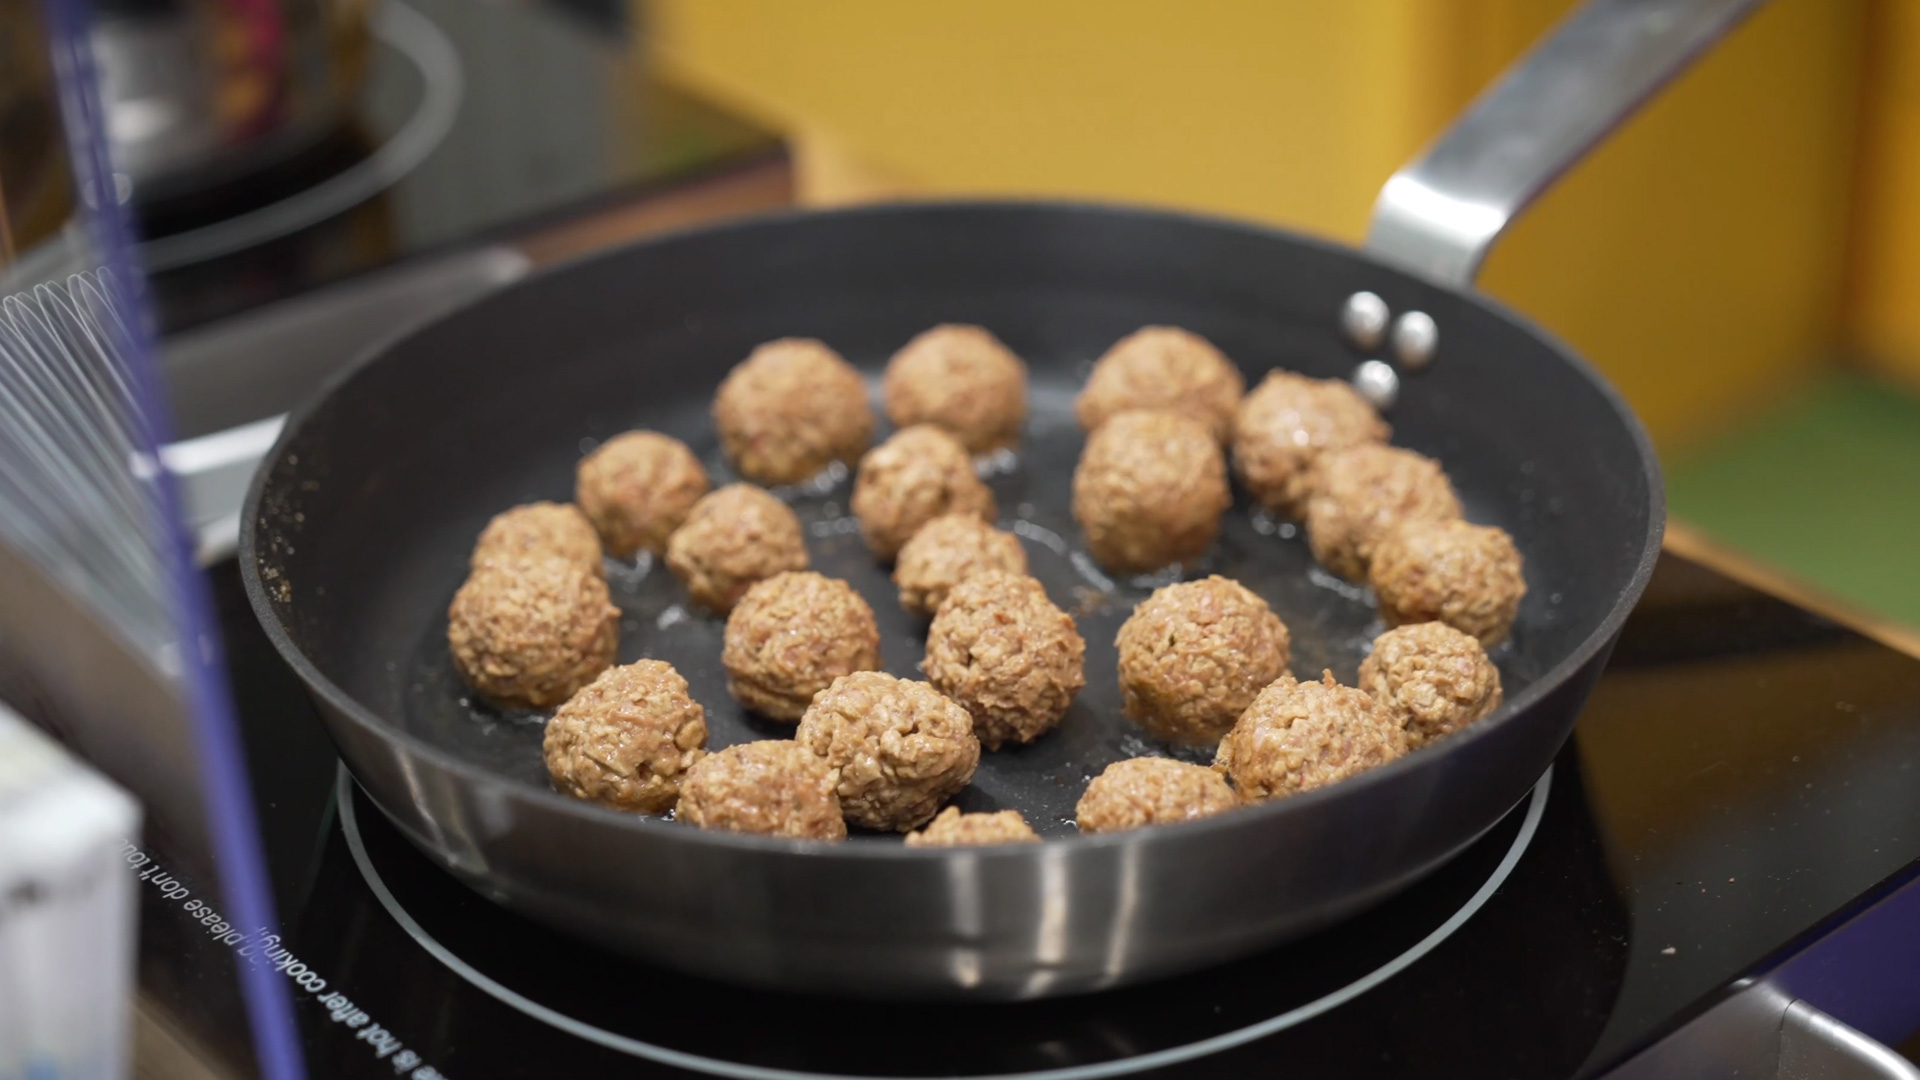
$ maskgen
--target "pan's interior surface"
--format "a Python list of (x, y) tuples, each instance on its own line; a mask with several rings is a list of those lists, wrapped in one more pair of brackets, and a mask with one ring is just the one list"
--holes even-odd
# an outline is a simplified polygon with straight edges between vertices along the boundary
[[(633, 427), (655, 428), (686, 440), (721, 483), (731, 479), (707, 415), (718, 380), (757, 343), (780, 336), (819, 336), (875, 380), (889, 355), (915, 333), (941, 322), (974, 322), (990, 328), (1031, 366), (1031, 414), (1019, 451), (986, 462), (1004, 526), (1022, 535), (1034, 572), (1087, 638), (1087, 686), (1058, 730), (1029, 747), (988, 754), (959, 804), (966, 809), (1019, 808), (1043, 834), (1070, 834), (1074, 805), (1087, 779), (1115, 759), (1162, 751), (1207, 761), (1210, 751), (1169, 751), (1120, 715), (1112, 638), (1134, 604), (1172, 576), (1117, 581), (1094, 567), (1068, 512), (1071, 475), (1082, 444), (1071, 400), (1097, 355), (1141, 324), (1177, 324), (1209, 337), (1244, 369), (1250, 386), (1275, 365), (1317, 376), (1345, 376), (1360, 358), (1336, 333), (1343, 298), (1360, 287), (1432, 313), (1441, 329), (1441, 357), (1430, 372), (1409, 377), (1391, 419), (1395, 442), (1441, 459), (1474, 520), (1507, 528), (1526, 557), (1529, 588), (1512, 640), (1497, 651), (1510, 708), (1590, 639), (1626, 593), (1644, 556), (1657, 495), (1643, 440), (1608, 393), (1551, 344), (1487, 307), (1379, 269), (1350, 253), (1230, 224), (1129, 211), (1033, 206), (947, 206), (790, 218), (674, 238), (564, 269), (478, 303), (395, 344), (298, 421), (263, 479), (253, 549), (271, 612), (315, 671), (382, 720), (463, 761), (544, 790), (540, 716), (501, 713), (469, 697), (446, 655), (444, 609), (463, 578), (471, 543), (490, 515), (522, 501), (570, 498), (575, 463), (600, 440)], [(1316, 569), (1299, 530), (1251, 511), (1243, 496), (1226, 516), (1214, 553), (1183, 575), (1227, 574), (1263, 595), (1292, 629), (1294, 674), (1314, 678), (1324, 667), (1349, 684), (1379, 625), (1369, 595)], [(723, 621), (690, 607), (670, 573), (645, 561), (609, 565), (610, 586), (622, 613), (621, 658), (659, 657), (675, 664), (707, 711), (713, 746), (788, 735), (792, 728), (747, 715), (727, 694), (719, 658)], [(916, 677), (926, 625), (899, 608), (893, 586), (845, 515), (850, 479), (786, 492), (807, 527), (814, 569), (852, 582), (877, 612), (886, 670)]]
[[(1032, 571), (1056, 603), (1071, 613), (1088, 645), (1087, 684), (1056, 731), (1030, 746), (986, 754), (972, 784), (954, 801), (965, 811), (1017, 808), (1041, 833), (1073, 833), (1074, 805), (1087, 781), (1113, 761), (1144, 754), (1170, 754), (1210, 764), (1212, 747), (1177, 748), (1153, 739), (1121, 714), (1113, 638), (1134, 605), (1159, 584), (1215, 572), (1236, 579), (1268, 600), (1293, 634), (1292, 669), (1304, 679), (1328, 669), (1349, 685), (1380, 624), (1367, 593), (1317, 569), (1299, 530), (1250, 512), (1244, 500), (1226, 517), (1220, 540), (1207, 558), (1183, 571), (1129, 579), (1106, 574), (1088, 557), (1068, 511), (1071, 477), (1083, 439), (1072, 414), (1073, 377), (1086, 358), (1035, 356), (1034, 411), (1019, 453), (981, 461), (1001, 509), (1000, 525), (1022, 537)], [(540, 750), (546, 713), (503, 712), (470, 695), (449, 658), (444, 610), (461, 580), (462, 560), (479, 525), (436, 549), (452, 561), (453, 573), (426, 574), (405, 589), (431, 603), (433, 612), (416, 615), (418, 638), (397, 662), (398, 687), (388, 683), (379, 708), (405, 730), (497, 773), (545, 787), (547, 777)], [(707, 711), (712, 746), (791, 736), (795, 726), (748, 714), (728, 694), (720, 658), (725, 619), (687, 605), (684, 591), (663, 565), (644, 556), (634, 563), (607, 562), (610, 590), (622, 613), (620, 659), (657, 658), (673, 663)], [(902, 610), (888, 572), (867, 549), (846, 509), (851, 477), (782, 492), (803, 520), (814, 570), (849, 581), (876, 611), (886, 671), (918, 679), (927, 621)], [(638, 416), (631, 425), (674, 431), (695, 447), (717, 482), (732, 477), (705, 421), (706, 392), (663, 401), (660, 414)], [(1521, 644), (1497, 650), (1505, 685), (1517, 690), (1540, 676), (1540, 655)], [(565, 498), (567, 473), (540, 469), (512, 499)], [(574, 456), (611, 431), (581, 432)], [(886, 360), (883, 352), (849, 357), (869, 370)], [(563, 453), (541, 456), (567, 462)]]

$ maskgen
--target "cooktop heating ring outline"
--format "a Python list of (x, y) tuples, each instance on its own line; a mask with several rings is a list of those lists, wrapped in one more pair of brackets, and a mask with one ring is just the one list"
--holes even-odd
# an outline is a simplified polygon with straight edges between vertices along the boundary
[[(1426, 936), (1379, 967), (1339, 989), (1263, 1021), (1186, 1044), (1104, 1062), (1058, 1068), (975, 1076), (968, 1080), (1101, 1080), (1187, 1062), (1249, 1043), (1303, 1023), (1366, 993), (1418, 961), (1464, 925), (1503, 884), (1536, 835), (1551, 789), (1553, 769), (1551, 765), (1531, 790), (1524, 818), (1506, 853), (1488, 877), (1460, 908)], [(424, 950), (471, 985), (517, 1011), (568, 1034), (628, 1055), (674, 1067), (734, 1080), (920, 1080), (861, 1074), (828, 1073), (736, 1063), (654, 1044), (596, 1027), (532, 1000), (475, 969), (428, 933), (397, 900), (373, 865), (362, 839), (353, 802), (353, 781), (343, 763), (337, 767), (336, 800), (341, 827), (355, 865), (384, 910)]]

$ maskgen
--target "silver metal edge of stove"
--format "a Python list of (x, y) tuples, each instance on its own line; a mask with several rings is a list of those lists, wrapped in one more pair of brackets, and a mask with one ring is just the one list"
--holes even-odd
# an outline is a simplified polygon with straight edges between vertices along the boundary
[(379, 342), (465, 302), (523, 277), (534, 266), (530, 257), (508, 246), (491, 246), (357, 279), (178, 335), (163, 343), (162, 374), (184, 430), (205, 432), (163, 446), (160, 459), (178, 483), (187, 526), (195, 533), (199, 561), (206, 566), (232, 556), (237, 546), (240, 508), (256, 468), (276, 441), (288, 412), (336, 372)]
[(1880, 1042), (1830, 1016), (1805, 1001), (1791, 997), (1768, 982), (1753, 982), (1607, 1075), (1607, 1080), (1666, 1080), (1670, 1078), (1738, 1078), (1784, 1080), (1920, 1080), (1920, 1069)]
[(1911, 929), (1920, 923), (1920, 878), (1910, 878), (1834, 926), (1765, 973), (1736, 984), (1729, 996), (1606, 1074), (1607, 1080), (1665, 1080), (1670, 1077), (1707, 1078), (1732, 1077), (1784, 1080), (1920, 1080), (1920, 1069), (1879, 1040), (1904, 1039), (1920, 1022), (1920, 936)]

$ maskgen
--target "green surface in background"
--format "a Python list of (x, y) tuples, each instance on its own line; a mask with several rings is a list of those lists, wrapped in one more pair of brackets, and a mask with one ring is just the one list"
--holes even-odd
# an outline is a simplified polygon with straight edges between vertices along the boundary
[(1672, 515), (1805, 581), (1871, 611), (1920, 628), (1920, 396), (1854, 375), (1833, 375), (1813, 385), (1785, 407), (1741, 431), (1667, 465)]

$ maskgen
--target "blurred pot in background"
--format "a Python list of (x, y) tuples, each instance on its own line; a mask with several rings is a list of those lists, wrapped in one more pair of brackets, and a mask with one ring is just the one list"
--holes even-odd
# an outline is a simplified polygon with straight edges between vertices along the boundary
[[(144, 204), (223, 183), (309, 148), (340, 125), (358, 94), (368, 59), (370, 0), (96, 0), (93, 46), (101, 74), (116, 168), (130, 179), (135, 198)], [(0, 6), (28, 3), (32, 0), (0, 0)]]
[(44, 30), (36, 0), (0, 0), (0, 276), (31, 251), (57, 235), (74, 213), (74, 192)]

